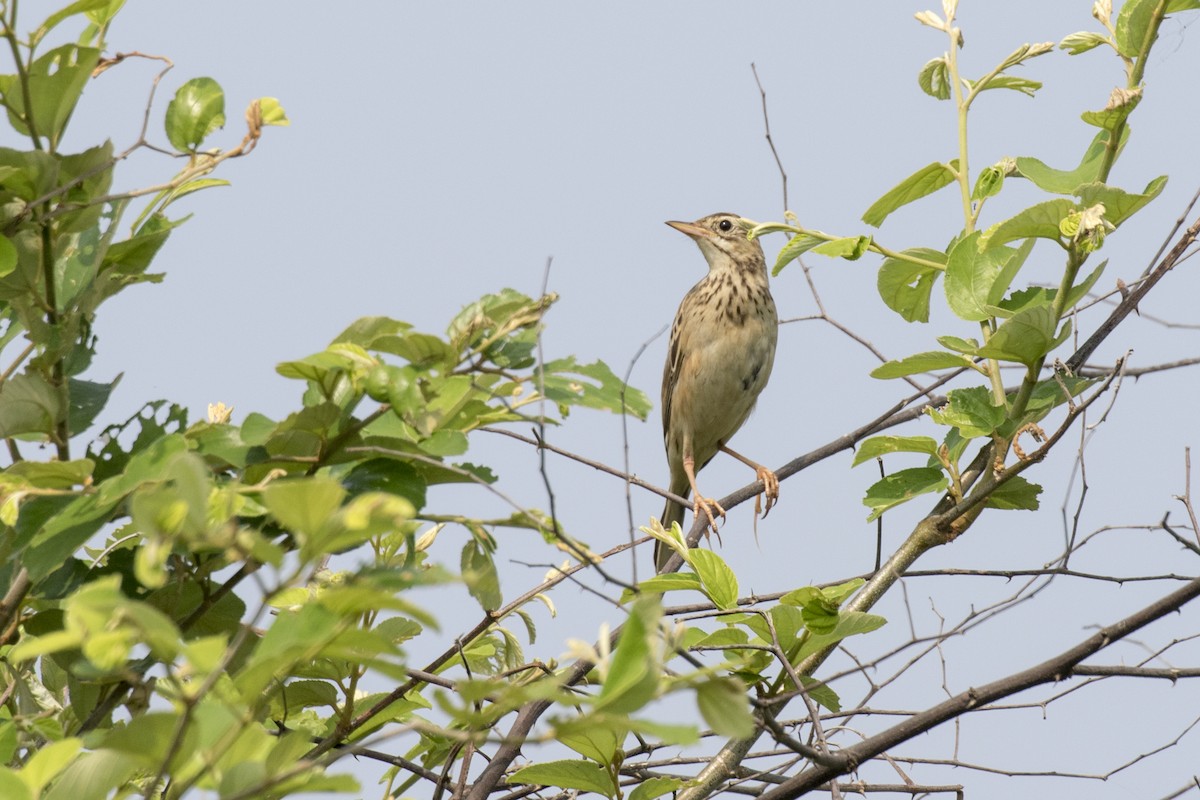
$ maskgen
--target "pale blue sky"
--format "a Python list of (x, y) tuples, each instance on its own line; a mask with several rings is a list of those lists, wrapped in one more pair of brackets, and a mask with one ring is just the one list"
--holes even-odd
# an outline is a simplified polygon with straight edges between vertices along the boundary
[[(504, 285), (535, 294), (551, 255), (550, 287), (563, 297), (548, 318), (547, 354), (600, 358), (621, 374), (640, 345), (669, 321), (683, 292), (705, 271), (700, 252), (662, 222), (726, 210), (762, 220), (782, 217), (779, 176), (764, 139), (753, 61), (768, 92), (773, 134), (789, 175), (790, 206), (808, 226), (847, 235), (868, 231), (858, 217), (881, 194), (919, 166), (956, 157), (951, 105), (927, 98), (916, 86), (918, 68), (947, 49), (944, 36), (912, 20), (925, 5), (889, 2), (347, 3), (130, 0), (110, 35), (111, 48), (169, 55), (178, 66), (163, 82), (156, 119), (179, 82), (207, 74), (225, 86), (229, 124), (215, 141), (228, 147), (242, 137), (241, 109), (255, 96), (277, 96), (293, 121), (289, 129), (268, 129), (258, 151), (219, 173), (235, 183), (177, 205), (197, 216), (174, 235), (154, 266), (169, 275), (162, 286), (136, 288), (109, 305), (97, 324), (96, 380), (126, 372), (105, 418), (113, 422), (158, 396), (187, 404), (198, 419), (209, 401), (279, 417), (297, 405), (301, 387), (274, 374), (275, 363), (316, 352), (357, 316), (387, 314), (438, 332), (463, 304)], [(1098, 772), (1172, 738), (1200, 707), (1194, 687), (1114, 684), (1053, 706), (1046, 721), (1035, 711), (974, 717), (963, 724), (960, 757), (1006, 768)], [(774, 591), (861, 573), (873, 563), (874, 531), (859, 500), (876, 467), (851, 470), (848, 452), (783, 483), (781, 504), (752, 539), (748, 506), (732, 512), (722, 551), (742, 576), (742, 591)], [(782, 464), (873, 417), (906, 391), (866, 377), (876, 360), (827, 324), (806, 322), (783, 326), (773, 380), (735, 445), (769, 466)], [(1189, 19), (1168, 22), (1147, 73), (1147, 93), (1113, 183), (1137, 191), (1158, 174), (1172, 175), (1164, 195), (1109, 241), (1103, 288), (1139, 274), (1200, 181), (1194, 102), (1200, 47)], [(1090, 493), (1082, 527), (1157, 521), (1183, 487), (1183, 447), (1200, 445), (1194, 418), (1196, 373), (1179, 372), (1127, 383), (1112, 417), (1088, 450)], [(1101, 107), (1122, 76), (1116, 59), (1100, 50), (1074, 59), (1056, 50), (1019, 71), (1046, 84), (1038, 99), (992, 91), (977, 103), (971, 157), (976, 170), (1006, 156), (1032, 155), (1060, 168), (1074, 166), (1093, 133), (1077, 115)], [(1038, 600), (946, 648), (952, 692), (1030, 665), (1173, 587), (1133, 585), (1120, 589), (1059, 581)], [(1070, 444), (1029, 475), (1047, 486), (1040, 513), (1000, 512), (918, 566), (1039, 567), (1062, 547), (1061, 506), (1073, 452)], [(1022, 42), (1054, 40), (1094, 25), (1088, 0), (963, 1), (963, 74), (977, 77)], [(828, 312), (895, 358), (932, 347), (935, 335), (972, 333), (940, 312), (930, 326), (909, 325), (884, 308), (874, 289), (877, 258), (851, 263), (810, 258)], [(965, 782), (973, 797), (1001, 797), (1019, 788), (1079, 797), (1160, 797), (1192, 775), (1197, 733), (1174, 750), (1107, 783), (1018, 783), (977, 773), (917, 771), (918, 780)], [(623, 485), (566, 461), (551, 461), (560, 514), (570, 530), (599, 549), (626, 538)], [(131, 60), (92, 85), (70, 134), (79, 148), (111, 135), (119, 149), (134, 139), (154, 65)], [(996, 580), (944, 586), (915, 580), (907, 587), (918, 632), (936, 632), (936, 611), (951, 621), (1014, 591)], [(889, 247), (942, 246), (961, 226), (957, 197), (950, 192), (896, 213), (878, 235)], [(1150, 534), (1130, 534), (1096, 549), (1077, 567), (1119, 574), (1196, 570)], [(1140, 366), (1197, 354), (1200, 335), (1135, 320), (1111, 339), (1095, 360), (1108, 363), (1130, 346)], [(546, 506), (532, 451), (479, 435), (469, 458), (501, 464), (502, 487), (528, 505)], [(555, 594), (562, 617), (543, 623), (541, 653), (558, 656), (568, 635), (592, 639), (599, 621), (621, 617), (568, 587)], [(620, 465), (620, 421), (580, 410), (552, 438), (558, 445)], [(1143, 305), (1144, 313), (1195, 324), (1198, 282), (1190, 261)], [(630, 423), (631, 469), (644, 478), (666, 482), (657, 406), (648, 423)], [(942, 678), (930, 662), (885, 702), (914, 709), (941, 699)], [(795, 265), (773, 283), (781, 318), (813, 314), (814, 302)], [(159, 182), (172, 166), (152, 153), (132, 160), (117, 176), (124, 186)], [(701, 477), (718, 497), (748, 481), (747, 469), (719, 458)], [(880, 607), (893, 629), (859, 651), (872, 654), (909, 635), (900, 593)], [(632, 382), (656, 398), (665, 342), (660, 338), (637, 365)], [(1028, 185), (1011, 187), (989, 210), (987, 225), (1039, 198)], [(501, 558), (550, 559), (529, 537), (504, 533)], [(887, 515), (885, 542), (894, 547), (926, 502)], [(504, 562), (506, 596), (525, 590), (543, 573)], [(951, 730), (902, 749), (951, 757)], [(1044, 244), (1027, 270), (1049, 278), (1058, 265)], [(659, 513), (659, 498), (634, 492), (635, 520)], [(1198, 626), (1193, 608), (1174, 623), (1180, 636)], [(1096, 664), (1139, 657), (1132, 647), (1104, 654)], [(26, 22), (58, 3), (22, 3)], [(432, 493), (432, 510), (447, 511), (451, 496)], [(458, 539), (447, 538), (444, 558), (455, 564)]]

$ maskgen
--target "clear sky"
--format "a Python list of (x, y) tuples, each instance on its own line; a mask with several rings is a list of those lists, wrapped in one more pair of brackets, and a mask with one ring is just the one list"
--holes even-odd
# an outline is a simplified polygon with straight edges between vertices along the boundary
[[(622, 374), (639, 347), (670, 321), (681, 296), (705, 271), (695, 245), (661, 223), (726, 210), (761, 220), (783, 217), (779, 175), (766, 143), (753, 61), (768, 93), (772, 130), (789, 177), (789, 206), (806, 226), (848, 235), (868, 231), (859, 216), (877, 197), (922, 164), (956, 157), (952, 107), (921, 94), (915, 78), (922, 64), (946, 50), (945, 36), (912, 20), (926, 5), (901, 2), (432, 3), (130, 0), (109, 37), (112, 50), (166, 54), (178, 65), (163, 82), (156, 119), (179, 82), (209, 75), (225, 86), (229, 123), (215, 143), (230, 146), (242, 137), (241, 109), (255, 96), (278, 96), (293, 124), (267, 130), (257, 152), (220, 172), (235, 185), (202, 193), (175, 207), (197, 215), (174, 235), (154, 266), (168, 273), (164, 285), (135, 288), (105, 307), (93, 380), (126, 373), (104, 420), (121, 420), (151, 398), (185, 403), (199, 419), (210, 401), (280, 417), (299, 404), (299, 386), (274, 374), (275, 363), (316, 352), (356, 317), (383, 313), (438, 332), (463, 304), (505, 285), (536, 294), (551, 256), (550, 288), (561, 295), (544, 335), (548, 355), (601, 359)], [(1200, 708), (1194, 687), (1111, 683), (1040, 711), (993, 714), (964, 722), (958, 757), (1010, 769), (1102, 772), (1174, 737)], [(780, 507), (751, 535), (749, 506), (731, 512), (721, 552), (740, 573), (742, 593), (775, 591), (862, 573), (873, 563), (874, 535), (860, 496), (877, 477), (872, 464), (851, 472), (848, 452), (784, 482)], [(827, 323), (808, 321), (783, 325), (774, 377), (734, 445), (758, 461), (777, 466), (865, 422), (908, 392), (866, 376), (877, 359)], [(1161, 173), (1172, 177), (1164, 194), (1109, 241), (1103, 287), (1138, 276), (1200, 182), (1195, 102), (1200, 50), (1191, 17), (1165, 23), (1114, 184), (1136, 192)], [(1088, 495), (1081, 526), (1156, 523), (1183, 489), (1183, 447), (1200, 445), (1195, 418), (1196, 372), (1182, 371), (1129, 382), (1088, 450)], [(1078, 113), (1100, 108), (1123, 77), (1115, 57), (1100, 50), (1074, 58), (1059, 51), (1030, 62), (1019, 74), (1046, 82), (1037, 99), (990, 91), (978, 103), (971, 133), (974, 168), (1020, 154), (1072, 168), (1093, 135)], [(1036, 600), (946, 646), (946, 688), (954, 692), (1033, 664), (1174, 587), (1096, 585), (1060, 580)], [(961, 540), (932, 554), (921, 567), (1037, 568), (1060, 552), (1072, 444), (1029, 474), (1046, 485), (1041, 512), (996, 512)], [(937, 335), (972, 333), (942, 312), (927, 326), (907, 324), (883, 306), (874, 288), (878, 260), (835, 261), (808, 259), (828, 313), (894, 358), (931, 348)], [(1088, 0), (963, 0), (964, 75), (980, 76), (1017, 46), (1095, 28)], [(1004, 797), (1017, 788), (1096, 798), (1158, 797), (1179, 786), (1194, 772), (1197, 732), (1173, 750), (1106, 783), (1024, 783), (976, 773), (917, 771), (918, 779), (964, 782), (973, 797)], [(1157, 326), (1147, 316), (1198, 324), (1196, 266), (1189, 261), (1093, 359), (1106, 364), (1132, 346), (1135, 366), (1197, 355), (1200, 334)], [(627, 537), (623, 485), (566, 461), (552, 461), (559, 513), (570, 530), (599, 550)], [(94, 82), (73, 125), (70, 144), (83, 148), (108, 135), (120, 149), (135, 138), (154, 65), (130, 61)], [(979, 579), (957, 583), (908, 582), (913, 624), (923, 634), (1014, 592), (1015, 584)], [(877, 235), (892, 248), (943, 245), (962, 226), (957, 197), (949, 192), (896, 213)], [(1196, 570), (1144, 531), (1114, 537), (1075, 566), (1104, 574)], [(643, 478), (666, 484), (657, 405), (664, 337), (650, 344), (631, 380), (657, 400), (649, 422), (629, 426), (630, 468)], [(532, 451), (479, 435), (469, 458), (499, 465), (504, 490), (532, 506), (546, 506)], [(621, 617), (574, 588), (555, 594), (561, 617), (544, 623), (537, 649), (557, 657), (567, 636), (592, 639), (600, 622)], [(618, 466), (623, 458), (618, 418), (579, 410), (551, 438), (561, 446)], [(537, 582), (543, 572), (504, 559), (551, 559), (529, 536), (502, 535), (503, 586), (509, 598)], [(893, 707), (920, 708), (943, 698), (943, 677), (931, 662), (885, 699)], [(772, 285), (782, 319), (816, 313), (803, 273), (793, 264)], [(159, 182), (173, 170), (164, 157), (147, 154), (117, 172), (124, 186)], [(879, 608), (895, 630), (857, 648), (868, 656), (909, 635), (900, 593)], [(718, 457), (701, 480), (718, 497), (750, 480), (745, 468)], [(1024, 184), (990, 207), (987, 225), (1040, 198)], [(927, 503), (886, 516), (885, 545), (894, 547)], [(950, 730), (902, 748), (905, 752), (954, 756)], [(1187, 610), (1172, 633), (1147, 632), (1148, 646), (1197, 629), (1197, 611)], [(662, 507), (659, 498), (635, 491), (632, 512), (639, 524)], [(1059, 266), (1043, 245), (1029, 269), (1049, 278)], [(58, 4), (38, 0), (21, 4), (27, 25)], [(1095, 661), (1138, 660), (1142, 652), (1128, 645)], [(452, 496), (433, 493), (432, 510), (450, 511)], [(447, 539), (444, 557), (453, 564), (458, 541)], [(458, 592), (465, 619), (478, 617)], [(771, 259), (782, 238), (764, 242)]]

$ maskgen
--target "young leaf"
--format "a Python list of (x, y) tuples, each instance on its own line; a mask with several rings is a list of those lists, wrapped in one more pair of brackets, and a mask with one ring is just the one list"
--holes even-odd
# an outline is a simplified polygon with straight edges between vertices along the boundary
[(921, 89), (928, 95), (940, 100), (950, 99), (951, 91), (949, 76), (949, 66), (946, 56), (942, 56), (929, 61), (923, 66), (918, 75), (918, 82)]
[(1067, 51), (1069, 55), (1079, 55), (1109, 41), (1106, 37), (1098, 33), (1087, 31), (1082, 31), (1067, 36), (1061, 40), (1058, 47)]
[(879, 227), (890, 214), (903, 206), (916, 200), (929, 195), (954, 182), (958, 168), (958, 160), (953, 160), (948, 164), (937, 162), (931, 163), (911, 175), (881, 197), (863, 214), (862, 220), (872, 226)]
[(688, 560), (700, 579), (704, 593), (710, 598), (719, 609), (726, 610), (736, 608), (738, 596), (738, 585), (736, 574), (720, 556), (709, 550), (697, 549), (689, 551)]
[(1085, 123), (1111, 132), (1116, 130), (1130, 115), (1142, 99), (1142, 88), (1126, 89), (1118, 87), (1111, 92), (1109, 100), (1104, 109), (1100, 111), (1086, 111), (1081, 114), (1081, 118)]
[(839, 257), (848, 260), (857, 260), (866, 252), (871, 242), (871, 236), (864, 236), (847, 237), (825, 242), (813, 248), (812, 252), (832, 257)]
[(190, 80), (181, 86), (166, 108), (165, 127), (169, 142), (180, 152), (194, 152), (208, 135), (225, 124), (224, 94), (219, 84), (211, 78), (203, 77)]
[(973, 201), (980, 201), (996, 195), (1001, 191), (1007, 171), (1005, 164), (999, 164), (985, 167), (978, 176), (971, 196)]
[(948, 484), (947, 476), (939, 469), (923, 467), (902, 470), (887, 476), (874, 484), (868, 489), (862, 503), (872, 509), (866, 521), (871, 522), (878, 518), (889, 509), (908, 501), (920, 495), (943, 491)]
[[(981, 92), (992, 89), (1007, 89), (1017, 91), (1030, 97), (1034, 96), (1036, 91), (1043, 86), (1042, 82), (1015, 76), (1000, 74), (990, 79), (977, 90)], [(975, 88), (974, 81), (964, 80), (969, 90)]]
[(879, 379), (890, 379), (942, 369), (972, 367), (973, 363), (971, 359), (959, 354), (942, 351), (930, 351), (912, 355), (898, 360), (889, 361), (872, 370), (869, 376)]
[(771, 275), (776, 276), (792, 261), (804, 253), (822, 244), (824, 240), (808, 234), (797, 234), (792, 236), (779, 253)]

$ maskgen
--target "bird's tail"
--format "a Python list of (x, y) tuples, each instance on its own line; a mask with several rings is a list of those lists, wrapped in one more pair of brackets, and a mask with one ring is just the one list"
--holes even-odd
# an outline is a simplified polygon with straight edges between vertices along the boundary
[[(663, 527), (669, 530), (673, 523), (678, 523), (682, 526), (685, 513), (685, 508), (681, 505), (672, 501), (667, 501), (664, 508), (660, 521)], [(660, 542), (655, 542), (654, 556), (656, 572), (661, 571), (674, 552), (673, 550)], [(670, 487), (672, 492), (686, 498), (690, 493), (690, 487), (685, 478), (682, 487), (678, 487), (674, 484)]]

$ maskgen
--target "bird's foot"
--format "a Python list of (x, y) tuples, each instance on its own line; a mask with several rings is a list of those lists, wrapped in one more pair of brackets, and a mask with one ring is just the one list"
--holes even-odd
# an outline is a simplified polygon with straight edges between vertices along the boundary
[(702, 512), (708, 521), (705, 531), (706, 538), (710, 533), (717, 533), (720, 541), (717, 522), (717, 517), (724, 521), (726, 517), (725, 509), (714, 499), (701, 496), (696, 493), (693, 508), (693, 514), (698, 519)]
[[(764, 491), (756, 497), (755, 511), (756, 517), (760, 515), (765, 518), (773, 506), (779, 501), (779, 481), (774, 472), (762, 466), (758, 466), (755, 471), (758, 478), (764, 485)], [(766, 500), (765, 510), (762, 507), (762, 501), (765, 496)]]

